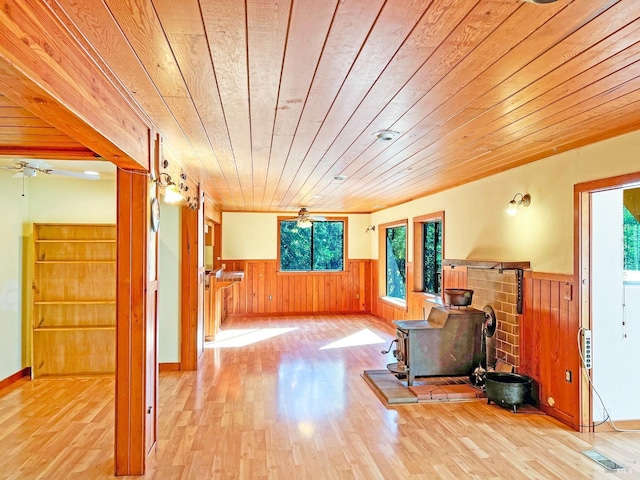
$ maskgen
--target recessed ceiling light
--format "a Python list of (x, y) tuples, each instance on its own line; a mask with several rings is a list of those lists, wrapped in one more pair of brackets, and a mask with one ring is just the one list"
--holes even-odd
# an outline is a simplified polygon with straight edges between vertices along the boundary
[(318, 199), (324, 197), (321, 195), (314, 195), (310, 198), (314, 199)]
[(337, 175), (333, 177), (335, 181), (342, 181), (346, 180), (347, 176), (345, 175)]
[(98, 172), (92, 171), (84, 171), (84, 174), (89, 175), (99, 176), (100, 174)]
[(383, 140), (388, 141), (395, 139), (399, 134), (399, 132), (391, 130), (381, 130), (377, 131), (372, 134), (379, 139)]

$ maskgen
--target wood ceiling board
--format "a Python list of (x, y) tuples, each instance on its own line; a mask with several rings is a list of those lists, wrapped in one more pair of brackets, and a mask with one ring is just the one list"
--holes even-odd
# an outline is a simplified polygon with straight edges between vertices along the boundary
[(371, 87), (388, 66), (396, 52), (402, 45), (413, 30), (429, 4), (409, 3), (397, 0), (385, 3), (371, 30), (338, 94), (332, 101), (331, 107), (310, 147), (298, 161), (299, 166), (293, 165), (291, 169), (284, 172), (283, 177), (288, 188), (284, 196), (278, 194), (274, 199), (274, 205), (285, 205), (291, 203), (292, 198), (305, 183), (307, 179), (368, 93)]
[[(287, 36), (292, 5), (290, 0), (248, 0), (247, 5), (248, 52), (251, 135), (253, 188), (248, 208), (256, 209), (256, 197), (261, 201), (264, 195), (276, 112)], [(302, 0), (299, 7), (314, 10), (313, 5), (308, 5)], [(292, 20), (309, 21), (308, 16), (300, 20), (295, 15)], [(293, 98), (292, 101), (303, 101), (298, 98)]]
[(0, 149), (4, 155), (11, 154), (22, 157), (28, 154), (39, 153), (44, 158), (60, 158), (60, 150), (69, 149), (71, 158), (92, 158), (96, 155), (81, 144), (44, 121), (40, 119), (24, 108), (18, 105), (12, 100), (5, 96), (0, 94)]
[(230, 141), (236, 165), (236, 170), (242, 190), (234, 197), (237, 208), (246, 209), (248, 198), (253, 189), (252, 177), (251, 124), (250, 126), (247, 53), (245, 10), (244, 3), (232, 0), (221, 1), (204, 0), (200, 2), (202, 15), (209, 44), (209, 48)]
[[(459, 151), (459, 149), (469, 144), (469, 142), (465, 135), (475, 135), (477, 138), (481, 136), (483, 128), (487, 128), (492, 124), (485, 118), (483, 118), (479, 129), (475, 122), (470, 122), (465, 128), (468, 134), (463, 134), (458, 143), (453, 143), (448, 150), (442, 150), (440, 156), (444, 158), (447, 154), (453, 154)], [(528, 114), (526, 113), (522, 114), (516, 111), (516, 115), (511, 118), (507, 115), (504, 115), (497, 117), (506, 124), (509, 125), (518, 118)], [(494, 109), (493, 111), (497, 116), (505, 109)], [(590, 73), (589, 77), (590, 81), (598, 77), (597, 75)], [(567, 72), (569, 77), (571, 74), (576, 75), (576, 72), (573, 69), (571, 72)], [(448, 127), (454, 133), (455, 129)], [(568, 89), (565, 85), (563, 88)], [(631, 43), (629, 39), (627, 43)], [(556, 90), (560, 90), (559, 86)], [(581, 77), (575, 77), (579, 79)], [(536, 107), (537, 110), (540, 107)], [(483, 142), (485, 139), (481, 139)]]
[[(444, 94), (453, 95), (456, 89), (452, 84), (456, 82), (448, 81), (442, 92), (437, 91), (442, 78), (452, 67), (454, 72), (465, 63), (463, 68), (467, 76), (472, 78), (476, 75), (475, 71), (480, 71), (486, 67), (488, 52), (498, 55), (502, 54), (499, 40), (488, 41), (492, 36), (492, 32), (499, 26), (503, 26), (506, 20), (510, 18), (516, 6), (499, 2), (492, 4), (479, 6), (466, 16), (464, 21), (460, 23), (448, 37), (444, 44), (443, 48), (438, 49), (425, 63), (422, 69), (407, 82), (404, 89), (399, 92), (390, 104), (385, 107), (388, 123), (394, 123), (399, 115), (411, 108), (420, 97), (424, 98), (424, 94), (436, 92), (433, 101), (440, 101)], [(339, 161), (335, 165), (336, 171), (331, 171), (332, 176), (345, 168)], [(480, 58), (480, 61), (466, 61), (470, 58), (469, 50), (475, 50), (473, 58)], [(493, 22), (478, 22), (478, 18), (492, 18)], [(512, 35), (514, 27), (510, 25), (507, 29), (507, 35)], [(500, 15), (493, 11), (488, 14), (487, 9), (491, 7), (496, 8)], [(441, 74), (434, 73), (439, 71), (439, 65), (445, 65)], [(430, 102), (423, 102), (423, 109), (429, 107)], [(328, 183), (329, 179), (325, 175), (323, 182)], [(483, 25), (482, 29), (477, 28), (478, 24)], [(473, 32), (477, 37), (470, 35), (469, 31)], [(338, 158), (345, 159), (345, 153)], [(339, 156), (338, 152), (334, 152), (334, 157)], [(481, 47), (474, 48), (479, 42)], [(367, 142), (366, 136), (362, 141)], [(315, 179), (311, 179), (312, 185)]]
[[(636, 90), (632, 95), (628, 95), (623, 99), (617, 99), (597, 106), (578, 115), (569, 116), (562, 121), (538, 131), (538, 136), (542, 138), (563, 139), (554, 143), (556, 150), (561, 149), (564, 141), (572, 144), (578, 139), (593, 139), (597, 141), (631, 131), (640, 123), (640, 111), (636, 110), (640, 96), (640, 91)], [(496, 152), (495, 158), (490, 159), (492, 164), (498, 163), (513, 155), (515, 150), (517, 156), (523, 157), (524, 153), (535, 153), (535, 140), (528, 137), (524, 139), (519, 139), (508, 145), (501, 147), (500, 152)], [(610, 127), (606, 129), (601, 126), (606, 123)]]
[(336, 13), (336, 1), (318, 3), (312, 0), (306, 0), (301, 2), (294, 2), (290, 21), (278, 95), (270, 154), (268, 160), (268, 167), (265, 172), (254, 169), (254, 173), (257, 177), (263, 173), (265, 181), (263, 191), (259, 191), (260, 185), (256, 185), (256, 201), (263, 209), (265, 204), (270, 205), (276, 190), (302, 116), (316, 72), (319, 67), (319, 62), (327, 40), (328, 31), (331, 36), (331, 25)]
[(163, 30), (168, 36), (175, 35), (204, 35), (204, 27), (201, 14), (200, 6), (198, 0), (180, 0), (179, 4), (174, 0), (150, 0), (162, 25)]
[[(481, 75), (468, 84), (468, 86), (456, 95), (448, 99), (438, 107), (434, 111), (430, 116), (438, 113), (444, 118), (453, 118), (464, 104), (468, 104), (470, 96), (474, 91), (476, 95), (483, 90), (478, 85), (478, 80), (487, 75), (484, 71)], [(411, 127), (417, 127), (422, 129), (420, 124), (412, 126), (410, 121), (403, 129), (402, 123), (407, 121), (412, 116), (417, 117), (414, 112), (419, 112), (419, 109), (413, 109), (396, 125), (400, 125), (397, 130), (404, 131)], [(430, 143), (429, 139), (423, 137), (422, 142), (418, 144), (414, 144), (412, 149), (404, 153), (406, 154), (414, 154), (419, 152), (421, 148), (425, 148)], [(428, 95), (424, 98), (430, 100), (435, 103), (439, 98), (446, 97), (446, 92), (440, 94), (432, 99)], [(440, 138), (444, 131), (435, 132), (434, 138)], [(472, 130), (467, 134), (472, 134), (474, 128), (469, 123), (468, 130)], [(456, 130), (448, 124), (444, 130)], [(404, 137), (402, 137), (394, 143), (398, 143), (402, 144)], [(535, 20), (531, 20), (528, 25), (535, 24)], [(448, 83), (441, 83), (445, 88), (447, 87)], [(461, 125), (467, 122), (454, 122)], [(431, 123), (440, 123), (438, 119)], [(547, 15), (544, 20), (553, 16)], [(517, 13), (525, 11), (521, 8)], [(517, 47), (513, 51), (518, 54)], [(482, 112), (485, 110), (479, 109), (478, 112)], [(466, 64), (460, 65), (466, 68)], [(432, 94), (435, 89), (428, 93)], [(425, 118), (428, 121), (430, 117)]]
[[(453, 117), (445, 124), (427, 131), (422, 137), (414, 138), (414, 143), (409, 143), (410, 136), (404, 135), (397, 140), (391, 142), (377, 141), (375, 145), (380, 145), (383, 150), (379, 155), (361, 164), (359, 169), (351, 174), (348, 179), (347, 200), (363, 195), (377, 183), (385, 178), (395, 176), (408, 169), (414, 169), (420, 166), (415, 157), (427, 146), (437, 139), (447, 134), (450, 130), (454, 130), (475, 118), (484, 111), (478, 110), (466, 109)], [(330, 185), (329, 192), (334, 188)]]
[[(632, 91), (633, 87), (627, 84), (632, 81), (640, 74), (640, 64), (636, 63), (631, 66), (603, 78), (583, 88), (570, 88), (571, 83), (578, 83), (583, 77), (575, 77), (565, 85), (561, 85), (515, 110), (492, 121), (488, 118), (481, 118), (466, 125), (457, 140), (451, 139), (447, 145), (433, 147), (432, 153), (438, 152), (434, 159), (444, 158), (448, 155), (463, 154), (469, 149), (481, 144), (490, 149), (494, 149), (505, 143), (509, 142), (510, 137), (520, 137), (528, 134), (527, 126), (538, 124), (545, 117), (553, 118), (558, 112), (566, 112), (571, 109), (566, 115), (571, 116), (586, 108), (591, 108), (595, 105), (605, 100), (595, 100), (595, 104), (591, 102), (585, 104), (580, 107), (579, 105), (603, 93), (607, 95), (610, 81), (615, 80), (616, 85), (626, 85), (627, 91)], [(599, 74), (589, 73), (588, 82), (598, 78)], [(621, 90), (616, 96), (623, 95)], [(473, 134), (471, 139), (465, 137)], [(428, 150), (422, 153), (428, 154)]]
[[(425, 110), (433, 109), (432, 104), (442, 101), (443, 95), (453, 95), (456, 89), (448, 81), (443, 92), (436, 90), (450, 70), (463, 72), (467, 82), (485, 68), (487, 62), (494, 61), (488, 52), (501, 56), (500, 49), (509, 50), (500, 39), (488, 41), (495, 29), (511, 20), (507, 28), (507, 35), (516, 37), (516, 25), (523, 19), (512, 15), (518, 5), (499, 2), (494, 4), (480, 5), (470, 11), (451, 8), (453, 4), (444, 4), (435, 2), (423, 18), (418, 26), (399, 51), (397, 58), (418, 58), (422, 63), (418, 65), (415, 73), (399, 87), (393, 87), (394, 78), (399, 84), (404, 82), (400, 73), (414, 70), (404, 65), (394, 65), (393, 61), (349, 122), (356, 125), (369, 123), (373, 125), (388, 126), (397, 131), (410, 133), (402, 141), (414, 142), (423, 132), (422, 128), (429, 130), (431, 126), (418, 123), (420, 131), (412, 131), (413, 125), (405, 130), (398, 128), (399, 121), (408, 110), (415, 109), (422, 118), (426, 117)], [(320, 190), (330, 183), (330, 176), (354, 170), (353, 160), (358, 159), (358, 164), (362, 165), (379, 155), (381, 142), (372, 143), (371, 134), (375, 130), (360, 132), (360, 137), (342, 152), (338, 150), (345, 147), (345, 143), (335, 142), (327, 153), (328, 157), (338, 159), (328, 172), (316, 172), (308, 181)], [(403, 49), (411, 50), (412, 56), (403, 57)], [(468, 50), (476, 50), (475, 45), (482, 42), (472, 58)], [(522, 38), (530, 31), (519, 26)], [(493, 22), (479, 22), (478, 18), (491, 18)], [(428, 48), (420, 50), (419, 43), (427, 44)], [(480, 59), (475, 66), (468, 58)], [(367, 102), (371, 105), (369, 110), (364, 106)], [(370, 120), (371, 115), (377, 115), (374, 121)], [(529, 21), (529, 30), (535, 26)], [(389, 82), (385, 82), (384, 76), (389, 76)], [(431, 118), (427, 123), (437, 123)], [(386, 163), (386, 154), (381, 159)], [(444, 17), (445, 12), (449, 14), (448, 18)], [(451, 31), (452, 24), (457, 26)]]
[[(233, 191), (240, 191), (240, 184), (224, 115), (218, 92), (214, 71), (210, 60), (208, 43), (205, 35), (169, 35), (170, 42), (190, 93), (194, 108), (193, 114), (201, 123), (212, 151), (204, 155), (199, 155), (212, 176), (217, 177), (229, 186)], [(190, 131), (182, 119), (180, 123), (185, 125), (186, 131)]]
[(100, 2), (86, 2), (75, 0), (56, 0), (82, 32), (86, 38), (126, 87), (140, 107), (153, 119), (158, 115), (165, 114), (168, 110), (156, 87), (151, 80), (133, 49), (104, 3)]
[[(179, 11), (175, 11), (175, 1), (153, 0), (156, 12), (181, 72), (195, 109), (191, 112), (185, 112), (181, 108), (180, 122), (184, 132), (190, 132), (189, 122), (199, 120), (204, 130), (199, 133), (200, 142), (204, 142), (203, 133), (206, 137), (209, 147), (202, 146), (194, 149), (204, 168), (206, 174), (200, 174), (200, 181), (210, 180), (216, 188), (210, 189), (212, 198), (218, 202), (223, 198), (229, 199), (229, 192), (240, 192), (240, 186), (219, 94), (210, 54), (209, 47), (198, 1), (182, 2)], [(193, 127), (198, 133), (200, 128), (194, 123)], [(174, 104), (172, 100), (168, 99), (167, 104)], [(194, 145), (195, 138), (189, 142)]]
[(79, 148), (67, 147), (59, 149), (52, 148), (48, 145), (41, 147), (17, 145), (5, 146), (0, 146), (0, 156), (7, 157), (21, 158), (40, 159), (48, 160), (52, 159), (69, 160), (95, 160), (95, 153), (83, 147)]
[[(265, 195), (265, 207), (277, 209), (279, 201), (287, 191), (289, 183), (296, 175), (300, 160), (306, 155), (325, 119), (332, 105), (351, 69), (384, 3), (382, 0), (376, 0), (368, 3), (358, 2), (340, 2), (333, 21), (314, 75), (313, 83), (305, 101), (303, 110), (293, 138), (287, 151), (286, 160), (279, 174), (277, 184), (268, 183)], [(273, 143), (278, 149), (275, 153), (283, 152), (286, 147), (280, 140)], [(296, 39), (296, 45), (301, 40)]]
[(0, 121), (0, 135), (16, 137), (22, 135), (28, 136), (34, 138), (39, 138), (46, 142), (47, 139), (58, 140), (65, 139), (74, 144), (80, 146), (80, 144), (51, 126), (40, 127), (28, 126), (17, 126), (13, 125), (4, 127)]
[(152, 4), (147, 0), (104, 0), (107, 7), (127, 39), (136, 55), (162, 97), (180, 97), (185, 98), (189, 96), (180, 71), (154, 9)]
[[(490, 91), (478, 98), (473, 106), (480, 108), (490, 108), (503, 100), (507, 91), (512, 95), (519, 95), (522, 90), (529, 89), (541, 79), (546, 78), (553, 83), (561, 81), (559, 76), (568, 78), (585, 69), (580, 67), (582, 62), (588, 64), (590, 56), (584, 56), (585, 53), (598, 48), (601, 43), (608, 48), (614, 48), (616, 53), (634, 41), (627, 39), (624, 43), (620, 43), (628, 33), (626, 23), (622, 30), (618, 30), (620, 21), (613, 28), (610, 23), (614, 17), (605, 15), (589, 22), (581, 22), (586, 24), (583, 29), (577, 31), (570, 26), (568, 14), (574, 12), (567, 9), (538, 31), (525, 46), (538, 49), (526, 56), (526, 50), (522, 51), (516, 50), (510, 58), (513, 63), (511, 68), (501, 65), (497, 67), (506, 72), (515, 72), (507, 76)], [(549, 32), (550, 27), (557, 24), (565, 30), (556, 31), (552, 36)], [(590, 18), (589, 12), (582, 12), (586, 18)], [(554, 43), (540, 43), (552, 39)], [(605, 58), (614, 52), (605, 52)], [(631, 27), (631, 32), (635, 31), (638, 27)], [(546, 85), (541, 83), (542, 89)], [(568, 33), (573, 30), (573, 34)]]
[[(483, 137), (479, 142), (494, 148), (494, 152), (502, 145), (510, 143), (510, 141), (520, 139), (568, 119), (574, 118), (579, 115), (583, 117), (593, 111), (595, 116), (599, 116), (599, 107), (604, 104), (619, 106), (624, 106), (625, 102), (635, 101), (636, 90), (639, 86), (638, 77), (640, 73), (640, 62), (613, 75), (621, 78), (614, 89), (609, 89), (609, 76), (561, 99), (544, 109), (539, 109), (499, 130)], [(629, 122), (634, 122), (630, 117)], [(545, 134), (542, 139), (547, 138)]]
[[(569, 148), (633, 129), (637, 122), (632, 108), (640, 41), (640, 3), (627, 0), (560, 0), (550, 5), (532, 5), (516, 0), (417, 0), (326, 2), (317, 6), (290, 0), (248, 3), (238, 0), (188, 0), (177, 7), (170, 0), (107, 0), (118, 23), (103, 3), (86, 0), (59, 0), (46, 5), (55, 10), (59, 3), (72, 20), (68, 30), (81, 29), (83, 36), (112, 70), (106, 76), (125, 86), (161, 133), (172, 164), (181, 164), (191, 180), (201, 180), (223, 211), (290, 211), (303, 203), (329, 211), (365, 211), (465, 182)], [(374, 140), (370, 133), (383, 127), (398, 130), (401, 137), (387, 143)], [(19, 117), (19, 125), (7, 124), (0, 111), (0, 129), (28, 125), (29, 117)], [(334, 174), (348, 174), (347, 182), (334, 183)], [(30, 133), (47, 134), (40, 122)]]
[[(616, 135), (635, 130), (640, 122), (640, 116), (637, 112), (640, 93), (635, 92), (635, 102), (622, 107), (615, 103), (609, 103), (580, 115), (571, 117), (542, 131), (541, 136), (551, 137), (555, 131), (562, 138), (566, 138), (569, 145), (563, 149), (563, 145), (551, 148), (556, 154), (574, 147), (577, 142), (589, 140), (589, 143), (612, 137), (612, 134), (594, 126), (602, 124), (602, 118), (611, 123), (616, 117), (626, 123), (618, 128)], [(475, 180), (543, 157), (536, 153), (550, 150), (546, 142), (537, 142), (528, 137), (517, 140), (508, 146), (501, 147), (500, 152), (495, 153), (484, 163), (466, 161), (457, 166)], [(409, 192), (413, 189), (418, 190), (426, 184), (437, 184), (441, 182), (449, 182), (453, 187), (455, 171), (448, 169), (437, 172), (431, 173), (426, 177), (421, 177), (420, 172), (416, 172), (416, 176), (402, 183), (403, 191)], [(400, 186), (390, 183), (385, 187), (391, 191)]]
[[(86, 49), (73, 34), (68, 19), (59, 17), (64, 13), (53, 7), (55, 14), (48, 6), (41, 4), (13, 4), (9, 7), (5, 7), (0, 14), (0, 36), (1, 78), (3, 93), (38, 116), (44, 118), (61, 131), (109, 159), (134, 167), (148, 165), (149, 155), (148, 126), (131, 107), (126, 96), (87, 54)], [(42, 37), (42, 32), (48, 32), (45, 42)]]
[(582, 111), (594, 110), (602, 104), (611, 102), (615, 99), (623, 98), (622, 107), (629, 99), (626, 95), (632, 95), (639, 85), (640, 67), (640, 62), (632, 68), (628, 68), (616, 75), (623, 78), (615, 89), (608, 89), (608, 79), (604, 79), (559, 100), (546, 108), (541, 108), (500, 129), (482, 137), (479, 141), (485, 145), (496, 148), (512, 139), (521, 138), (539, 130), (541, 127), (545, 128), (565, 119), (574, 117)]
[[(458, 112), (462, 106), (471, 102), (477, 97), (478, 93), (483, 91), (482, 87), (477, 84), (482, 82), (483, 77), (489, 75), (493, 82), (495, 78), (495, 73), (490, 72), (496, 68), (494, 64), (468, 84), (466, 87), (439, 106), (434, 112), (441, 111), (440, 115), (445, 118)], [(438, 98), (446, 97), (447, 93), (448, 83), (441, 83), (422, 100), (429, 100), (433, 103), (437, 102)], [(420, 114), (420, 109), (413, 108), (398, 124), (399, 131), (407, 131), (403, 128), (403, 122), (405, 128), (410, 128), (412, 121), (416, 120)], [(512, 53), (517, 56), (522, 53), (518, 49), (522, 46), (519, 45), (510, 52), (506, 54)], [(470, 103), (470, 107), (478, 106), (484, 108), (489, 108), (484, 105), (479, 105), (475, 103)], [(507, 31), (506, 36), (512, 37), (511, 26)], [(515, 14), (510, 20), (514, 18), (518, 21), (523, 20)], [(416, 149), (419, 145), (415, 145), (413, 151), (406, 153), (417, 153)], [(463, 72), (468, 66), (465, 64), (461, 64)], [(443, 91), (439, 92), (437, 88), (444, 85)], [(544, 19), (554, 17), (550, 14), (542, 18)], [(438, 92), (438, 95), (432, 98), (430, 94)], [(517, 13), (526, 12), (522, 7)], [(510, 76), (509, 72), (504, 72), (503, 76)], [(473, 127), (470, 126), (467, 128), (473, 132)], [(518, 41), (522, 37), (516, 37)], [(544, 44), (539, 45), (544, 48)], [(440, 138), (440, 132), (437, 137)]]
[[(33, 116), (9, 116), (5, 117), (3, 109), (0, 109), (0, 127), (45, 128), (55, 128), (43, 120), (37, 117)], [(23, 109), (25, 112), (27, 111)]]

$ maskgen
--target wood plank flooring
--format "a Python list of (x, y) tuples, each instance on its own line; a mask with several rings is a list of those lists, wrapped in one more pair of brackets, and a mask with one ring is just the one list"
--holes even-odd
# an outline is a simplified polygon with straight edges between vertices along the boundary
[[(163, 372), (160, 376), (159, 440), (156, 450), (148, 460), (146, 476), (129, 478), (170, 479), (519, 479), (614, 478), (580, 452), (593, 447), (630, 469), (622, 478), (640, 478), (640, 433), (616, 433), (578, 434), (542, 414), (514, 413), (483, 401), (463, 403), (421, 404), (385, 407), (361, 377), (363, 370), (384, 368), (393, 358), (379, 353), (394, 337), (393, 327), (372, 317), (364, 316), (283, 317), (228, 319), (223, 326), (225, 333), (237, 330), (222, 348), (206, 348), (198, 372)], [(32, 382), (23, 379), (0, 393), (0, 479), (101, 479), (113, 477), (114, 380), (111, 376), (42, 378)]]

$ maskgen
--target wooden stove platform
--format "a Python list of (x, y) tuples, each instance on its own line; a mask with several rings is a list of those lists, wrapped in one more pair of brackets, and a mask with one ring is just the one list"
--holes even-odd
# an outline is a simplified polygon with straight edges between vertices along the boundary
[(479, 399), (485, 399), (486, 395), (484, 391), (470, 384), (468, 377), (421, 377), (415, 380), (413, 386), (408, 387), (406, 381), (400, 380), (387, 370), (365, 370), (363, 374), (364, 379), (383, 402), (389, 405), (432, 402), (463, 401), (475, 401)]

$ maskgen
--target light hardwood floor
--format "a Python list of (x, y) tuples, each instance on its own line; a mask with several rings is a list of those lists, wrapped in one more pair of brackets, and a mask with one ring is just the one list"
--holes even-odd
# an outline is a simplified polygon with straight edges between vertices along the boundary
[[(241, 347), (207, 348), (198, 372), (169, 372), (160, 374), (159, 440), (156, 451), (149, 460), (147, 479), (394, 479), (533, 478), (538, 479), (615, 478), (600, 466), (582, 455), (581, 450), (595, 448), (631, 469), (621, 478), (640, 478), (640, 433), (578, 434), (544, 415), (513, 412), (485, 402), (418, 404), (386, 408), (360, 376), (365, 369), (383, 369), (393, 358), (379, 354), (394, 336), (392, 326), (368, 316), (232, 318), (223, 325), (224, 331), (256, 329), (235, 338), (248, 340), (262, 334), (276, 335)], [(0, 392), (0, 479), (112, 479), (113, 461), (114, 382), (112, 377), (84, 377), (43, 378), (31, 382), (24, 380)], [(323, 348), (339, 340), (379, 336), (382, 343)]]

